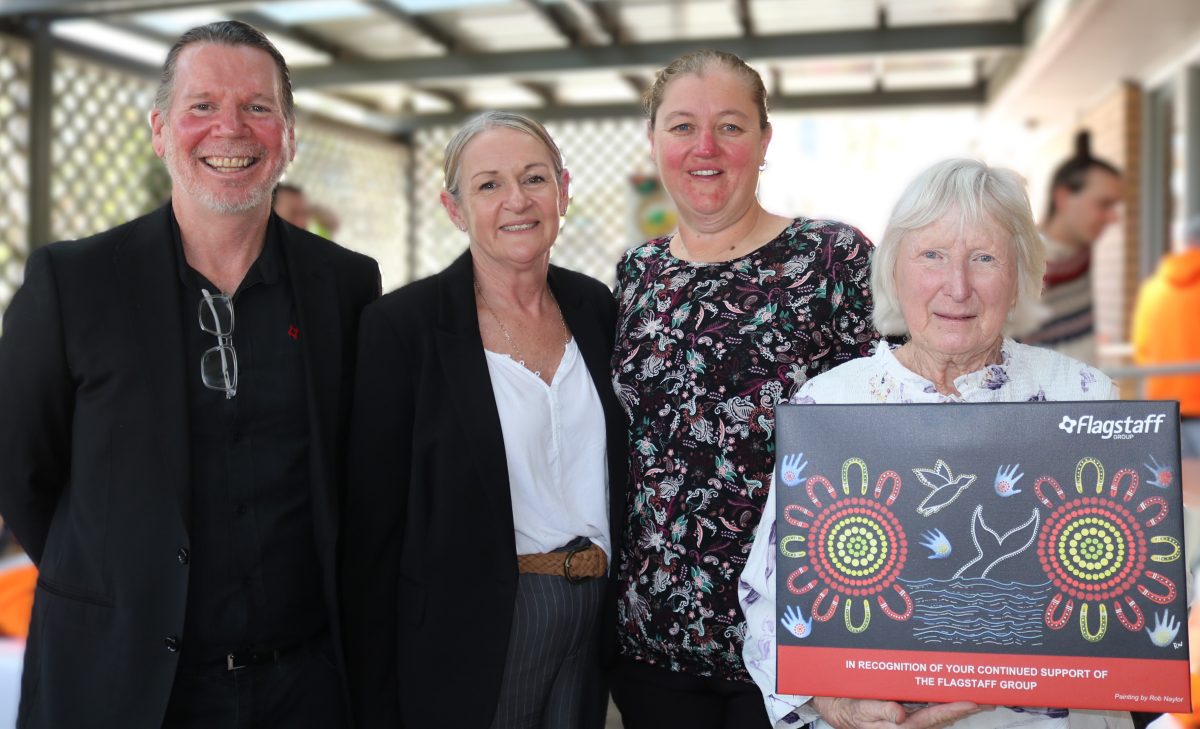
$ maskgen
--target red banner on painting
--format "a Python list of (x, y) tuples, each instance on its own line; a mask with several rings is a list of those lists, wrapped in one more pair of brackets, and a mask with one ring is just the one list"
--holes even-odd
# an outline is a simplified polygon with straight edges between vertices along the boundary
[(901, 696), (914, 701), (943, 702), (960, 701), (968, 694), (975, 703), (999, 705), (1018, 703), (1029, 706), (1060, 706), (1064, 696), (1070, 695), (1073, 708), (1108, 708), (1117, 703), (1136, 711), (1165, 712), (1190, 712), (1190, 677), (1171, 661), (1091, 657), (1059, 657), (985, 653), (933, 653), (929, 652), (781, 646), (778, 653), (779, 693), (809, 696), (837, 696), (890, 700)]

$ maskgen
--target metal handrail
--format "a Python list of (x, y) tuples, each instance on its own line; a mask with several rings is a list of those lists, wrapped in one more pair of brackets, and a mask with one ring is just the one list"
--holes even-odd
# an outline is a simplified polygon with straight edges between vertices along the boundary
[(1106, 374), (1115, 380), (1122, 379), (1136, 379), (1138, 383), (1138, 399), (1144, 399), (1146, 395), (1146, 378), (1150, 376), (1184, 374), (1200, 374), (1200, 361), (1190, 361), (1189, 362), (1149, 365), (1129, 365), (1107, 366), (1099, 368)]
[(1200, 360), (1188, 362), (1153, 365), (1130, 365), (1101, 367), (1102, 371), (1114, 379), (1135, 378), (1159, 375), (1200, 373)]

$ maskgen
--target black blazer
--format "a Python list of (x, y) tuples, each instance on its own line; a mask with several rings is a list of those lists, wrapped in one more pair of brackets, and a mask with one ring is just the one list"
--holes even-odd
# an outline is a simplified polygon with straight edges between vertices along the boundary
[[(513, 614), (518, 575), (510, 490), (502, 432), (479, 329), (473, 284), (472, 259), (468, 251), (443, 272), (390, 293), (363, 313), (351, 434), (344, 576), (347, 654), (355, 716), (360, 727), (424, 729), (428, 727), (487, 729), (496, 710)], [(612, 388), (609, 366), (615, 328), (616, 303), (606, 286), (586, 276), (551, 265), (547, 279), (585, 361), (604, 408), (608, 441), (609, 513), (614, 555), (619, 551), (625, 487), (627, 430)], [(615, 617), (609, 613), (601, 623), (609, 634)], [(615, 597), (605, 598), (615, 614)]]
[[(21, 690), (19, 727), (158, 729), (162, 723), (176, 669), (188, 587), (190, 483), (186, 376), (196, 373), (197, 363), (186, 362), (181, 326), (197, 324), (179, 321), (179, 281), (168, 206), (91, 238), (42, 247), (29, 256), (24, 283), (5, 314), (0, 359), (0, 511), (40, 569)], [(352, 383), (358, 317), (364, 306), (379, 295), (379, 270), (374, 261), (283, 223), (284, 253), (303, 338), (308, 384), (313, 521), (330, 622), (338, 643), (335, 575), (340, 465)]]

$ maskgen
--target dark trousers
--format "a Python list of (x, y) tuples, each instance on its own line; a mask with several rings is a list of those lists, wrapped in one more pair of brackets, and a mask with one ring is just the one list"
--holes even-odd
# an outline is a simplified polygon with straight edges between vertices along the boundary
[(772, 726), (767, 715), (762, 694), (753, 683), (696, 677), (622, 659), (611, 670), (611, 693), (626, 729), (768, 729)]
[(348, 724), (340, 676), (332, 658), (332, 652), (326, 641), (311, 642), (281, 656), (277, 662), (228, 670), (225, 665), (181, 666), (177, 672), (163, 729), (343, 729)]
[(600, 665), (598, 624), (605, 592), (605, 579), (596, 577), (574, 585), (562, 577), (535, 574), (520, 574), (508, 651), (497, 710), (491, 729), (601, 729), (605, 719), (607, 694)]

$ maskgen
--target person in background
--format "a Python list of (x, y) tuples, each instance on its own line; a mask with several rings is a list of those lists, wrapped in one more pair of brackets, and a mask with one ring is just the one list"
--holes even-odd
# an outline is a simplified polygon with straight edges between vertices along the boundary
[[(968, 159), (950, 159), (923, 171), (903, 192), (871, 261), (871, 283), (875, 304), (872, 318), (879, 335), (905, 338), (899, 346), (881, 340), (872, 355), (846, 363), (808, 381), (790, 401), (801, 404), (880, 403), (962, 403), (1117, 399), (1116, 388), (1107, 376), (1084, 363), (1058, 353), (1017, 343), (1008, 335), (1026, 328), (1038, 311), (1037, 299), (1045, 263), (1043, 243), (1035, 228), (1022, 181), (1015, 173)], [(744, 657), (776, 728), (799, 727), (815, 722), (816, 729), (907, 728), (999, 729), (1032, 726), (1042, 729), (1130, 727), (1128, 715), (1048, 709), (981, 707), (967, 701), (908, 709), (897, 702), (778, 694), (776, 688), (776, 496), (772, 487), (737, 591), (748, 621)]]
[(327, 238), (331, 238), (336, 236), (341, 226), (340, 216), (328, 205), (313, 203), (309, 208), (313, 225), (311, 226), (314, 232)]
[(348, 724), (335, 574), (341, 470), (359, 313), (380, 291), (377, 263), (284, 223), (271, 212), (271, 191), (293, 158), (295, 117), (289, 70), (281, 54), (259, 30), (238, 21), (221, 21), (189, 30), (169, 50), (150, 120), (152, 144), (174, 186), (168, 205), (96, 236), (38, 247), (28, 259), (24, 283), (5, 314), (0, 361), (0, 512), (40, 571), (23, 671), (18, 726), (28, 729), (83, 727), (194, 729), (235, 726), (338, 729)]
[(468, 249), (444, 271), (385, 296), (363, 314), (350, 454), (344, 585), (352, 696), (361, 728), (431, 727), (478, 729), (597, 729), (605, 721), (607, 688), (601, 673), (602, 628), (611, 624), (610, 558), (620, 541), (612, 520), (619, 520), (625, 479), (625, 432), (608, 373), (616, 307), (606, 286), (595, 280), (550, 264), (550, 254), (568, 205), (569, 176), (558, 147), (541, 124), (523, 115), (491, 111), (471, 119), (447, 144), (442, 204), (454, 225), (467, 234)]
[[(1200, 216), (1195, 216), (1188, 222), (1182, 249), (1163, 258), (1154, 274), (1144, 282), (1139, 292), (1133, 318), (1132, 333), (1135, 363), (1139, 365), (1156, 365), (1176, 363), (1200, 363), (1200, 338), (1197, 327), (1200, 317)], [(1196, 373), (1148, 377), (1146, 381), (1146, 396), (1152, 399), (1178, 400), (1180, 404), (1181, 422), (1181, 451), (1184, 458), (1200, 458), (1200, 372)]]
[[(771, 136), (765, 88), (759, 75), (735, 55), (706, 49), (681, 56), (659, 72), (645, 99), (651, 155), (680, 216), (677, 231), (631, 249), (617, 267), (619, 309), (616, 347), (612, 356), (613, 383), (627, 417), (630, 468), (626, 502), (621, 507), (622, 547), (617, 555), (617, 657), (611, 691), (626, 729), (747, 729), (770, 726), (762, 702), (740, 656), (747, 624), (737, 602), (736, 584), (765, 500), (773, 464), (773, 407), (807, 379), (839, 363), (865, 355), (876, 336), (869, 326), (868, 241), (857, 229), (833, 221), (783, 217), (766, 212), (755, 195)], [(820, 184), (820, 170), (814, 170), (812, 184)]]
[(1092, 261), (1093, 247), (1106, 228), (1118, 219), (1118, 208), (1124, 196), (1120, 172), (1114, 165), (1091, 155), (1088, 132), (1081, 132), (1077, 138), (1075, 155), (1061, 164), (1055, 171), (1051, 180), (1048, 210), (1041, 229), (1046, 248), (1046, 270), (1042, 302), (1046, 309), (1039, 328), (1023, 337), (1023, 343), (1047, 347), (1071, 357), (1095, 365), (1097, 360), (1094, 320)]
[(295, 226), (302, 229), (308, 229), (311, 218), (310, 209), (307, 197), (302, 188), (296, 185), (287, 183), (278, 183), (275, 188), (273, 198), (273, 210), (280, 217)]

